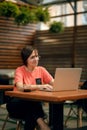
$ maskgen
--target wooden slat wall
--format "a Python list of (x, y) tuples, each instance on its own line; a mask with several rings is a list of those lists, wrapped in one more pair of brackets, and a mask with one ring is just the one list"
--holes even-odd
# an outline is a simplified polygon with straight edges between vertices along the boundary
[(86, 80), (85, 79), (87, 80), (87, 26), (80, 26), (82, 27), (78, 27), (77, 30), (77, 35), (76, 44), (77, 42), (76, 47), (76, 67), (82, 67), (83, 68), (82, 79)]
[(29, 45), (31, 44), (32, 46), (33, 42), (36, 28), (36, 25), (32, 24), (29, 24), (25, 26), (17, 26), (13, 21), (13, 19), (9, 18), (11, 19), (7, 19), (3, 17), (0, 17), (0, 69), (14, 69), (20, 65), (22, 64), (20, 56), (20, 51), (25, 45)]
[[(37, 31), (36, 33), (36, 25), (32, 24), (31, 25), (29, 24), (26, 26), (17, 26), (13, 21), (13, 19), (7, 19), (3, 17), (0, 17), (0, 69), (14, 69), (20, 65), (22, 64), (20, 57), (20, 49), (26, 45), (33, 45), (37, 47), (40, 53), (41, 57), (40, 61), (40, 65), (42, 65), (46, 67), (50, 73), (54, 76), (55, 68), (58, 67), (70, 67), (72, 66), (73, 50), (72, 51), (73, 39), (74, 33), (73, 32), (74, 28), (72, 27), (65, 28), (65, 30), (63, 33), (59, 34), (54, 33), (56, 34), (51, 33), (48, 31)], [(87, 26), (79, 26), (78, 25), (77, 30), (75, 45), (75, 52), (76, 50), (75, 57), (75, 67), (82, 67), (83, 69), (82, 75), (81, 79), (83, 80), (87, 79)]]
[[(74, 29), (73, 27), (67, 27), (64, 32), (59, 34), (55, 33), (56, 34), (51, 33), (48, 31), (37, 31), (35, 41), (35, 47), (37, 47), (41, 56), (40, 63), (40, 65), (42, 65), (47, 68), (47, 69), (54, 77), (55, 68), (58, 67), (72, 67), (73, 53), (72, 45), (73, 46)], [(82, 67), (83, 69), (82, 75), (81, 79), (83, 80), (87, 79), (87, 26), (79, 26), (78, 25), (77, 30), (75, 45), (75, 62), (74, 66), (77, 67)]]

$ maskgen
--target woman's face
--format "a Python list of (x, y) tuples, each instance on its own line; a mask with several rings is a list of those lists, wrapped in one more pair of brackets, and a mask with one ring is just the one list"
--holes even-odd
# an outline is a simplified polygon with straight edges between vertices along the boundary
[(38, 51), (37, 50), (33, 50), (33, 51), (29, 57), (28, 56), (27, 62), (27, 66), (33, 68), (37, 66), (38, 64), (39, 58)]

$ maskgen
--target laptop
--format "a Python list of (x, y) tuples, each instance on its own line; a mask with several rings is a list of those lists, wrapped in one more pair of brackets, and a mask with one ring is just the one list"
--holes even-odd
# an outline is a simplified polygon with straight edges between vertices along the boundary
[(58, 91), (73, 90), (77, 90), (79, 88), (79, 84), (82, 70), (82, 68), (56, 68), (54, 80), (54, 84), (53, 91)]

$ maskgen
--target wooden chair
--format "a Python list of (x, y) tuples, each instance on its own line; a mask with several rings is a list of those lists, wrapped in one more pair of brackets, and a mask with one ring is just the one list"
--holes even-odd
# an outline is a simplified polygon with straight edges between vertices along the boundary
[[(65, 128), (67, 125), (67, 121), (68, 123), (69, 119), (73, 113), (77, 118), (77, 127), (82, 127), (82, 123), (83, 109), (82, 108), (78, 106), (78, 104), (74, 101), (66, 101), (65, 104), (66, 105), (70, 106), (69, 107), (69, 111), (65, 120), (64, 124)], [(74, 109), (74, 107), (75, 107), (75, 108)]]
[[(64, 125), (67, 126), (67, 123), (71, 115), (72, 112), (77, 118), (77, 127), (82, 127), (82, 122), (83, 110), (81, 106), (80, 107), (76, 101), (66, 101), (65, 103), (67, 106), (68, 104), (70, 108), (68, 113), (67, 116), (66, 120), (65, 121)], [(79, 88), (81, 88), (83, 86), (84, 82), (80, 82), (79, 84)], [(74, 110), (74, 106), (76, 106), (77, 110), (77, 111)]]
[(3, 124), (2, 129), (3, 130), (5, 130), (5, 127), (8, 120), (10, 118), (14, 120), (16, 120), (17, 123), (16, 130), (21, 130), (23, 124), (22, 121), (24, 120), (16, 118), (15, 118), (10, 115), (8, 114), (10, 113), (8, 113)]
[[(24, 124), (23, 123), (24, 121), (22, 119), (18, 118), (16, 118), (12, 116), (8, 113), (2, 126), (2, 129), (0, 130), (5, 130), (5, 127), (7, 122), (9, 118), (15, 120), (17, 125), (16, 126), (16, 130), (21, 130)], [(35, 129), (36, 130), (38, 130), (39, 129), (37, 125)]]

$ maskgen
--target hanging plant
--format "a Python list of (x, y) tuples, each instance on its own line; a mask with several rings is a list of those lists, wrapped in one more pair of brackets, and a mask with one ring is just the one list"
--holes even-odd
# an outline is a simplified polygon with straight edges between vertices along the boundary
[(29, 23), (43, 22), (45, 23), (49, 21), (50, 20), (50, 16), (48, 10), (48, 8), (44, 8), (43, 10), (43, 7), (38, 7), (34, 9), (29, 9), (31, 8), (27, 7), (22, 6), (24, 7), (19, 7), (19, 6), (11, 2), (9, 2), (3, 1), (5, 2), (1, 2), (0, 5), (0, 16), (11, 17), (13, 17), (16, 24), (19, 25), (25, 25)]
[(64, 31), (64, 24), (61, 22), (53, 21), (50, 25), (49, 31), (52, 32), (56, 33), (60, 33)]
[(17, 5), (10, 2), (4, 2), (6, 1), (0, 3), (0, 16), (11, 17), (16, 17), (18, 15), (19, 11), (19, 9)]
[(48, 7), (44, 8), (40, 6), (41, 7), (37, 7), (35, 13), (36, 13), (37, 21), (46, 23), (47, 22), (50, 20), (50, 15), (48, 9)]
[(34, 13), (27, 7), (22, 7), (20, 8), (20, 12), (15, 18), (15, 22), (19, 25), (25, 25), (29, 23), (34, 23), (36, 19), (36, 17)]

